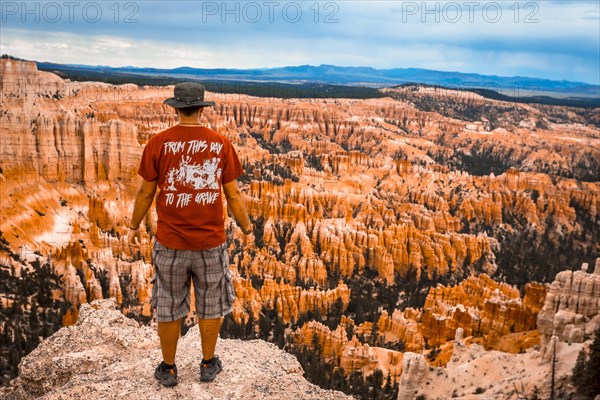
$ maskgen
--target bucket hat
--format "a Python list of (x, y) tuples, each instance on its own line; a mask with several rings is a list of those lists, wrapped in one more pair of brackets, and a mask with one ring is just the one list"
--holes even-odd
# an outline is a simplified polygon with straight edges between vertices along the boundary
[(202, 84), (194, 82), (183, 82), (175, 85), (174, 90), (174, 97), (166, 99), (163, 103), (177, 109), (182, 108), (215, 106), (215, 102), (211, 101), (204, 101), (205, 88)]

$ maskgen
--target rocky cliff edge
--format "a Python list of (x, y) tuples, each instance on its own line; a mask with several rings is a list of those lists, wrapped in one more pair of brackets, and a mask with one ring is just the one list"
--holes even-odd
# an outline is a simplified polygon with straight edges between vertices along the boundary
[(216, 349), (224, 363), (224, 370), (215, 381), (207, 384), (199, 382), (199, 366), (201, 351), (198, 329), (190, 329), (179, 343), (177, 362), (179, 373), (179, 385), (171, 389), (161, 387), (153, 376), (153, 370), (161, 359), (158, 337), (154, 329), (140, 325), (117, 310), (115, 301), (109, 298), (82, 305), (76, 325), (62, 328), (22, 360), (19, 366), (19, 377), (11, 382), (11, 386), (0, 391), (0, 399), (13, 400), (40, 398), (47, 399), (120, 399), (124, 398), (157, 399), (352, 399), (340, 392), (324, 390), (306, 381), (302, 376), (303, 370), (295, 357), (278, 349), (275, 345), (259, 340), (248, 341), (220, 339)]

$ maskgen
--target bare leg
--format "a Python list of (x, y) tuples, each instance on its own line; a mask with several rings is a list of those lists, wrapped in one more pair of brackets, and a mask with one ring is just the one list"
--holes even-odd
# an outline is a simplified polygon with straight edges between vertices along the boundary
[(222, 318), (217, 318), (215, 319), (199, 319), (199, 326), (201, 338), (201, 343), (203, 355), (203, 360), (209, 360), (213, 358), (220, 329)]
[(177, 348), (177, 344), (181, 331), (181, 319), (169, 322), (158, 322), (158, 332), (160, 339), (161, 348), (164, 362), (171, 365), (175, 363), (175, 357)]

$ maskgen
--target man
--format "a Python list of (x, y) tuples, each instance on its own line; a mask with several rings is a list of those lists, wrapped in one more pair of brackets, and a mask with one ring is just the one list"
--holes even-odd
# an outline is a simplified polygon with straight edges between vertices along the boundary
[(129, 242), (136, 246), (140, 238), (140, 225), (153, 201), (157, 186), (160, 190), (155, 202), (158, 216), (156, 238), (152, 254), (155, 275), (153, 279), (152, 304), (157, 311), (158, 329), (163, 360), (156, 368), (155, 376), (164, 386), (171, 387), (178, 383), (175, 357), (181, 326), (181, 320), (190, 310), (190, 281), (194, 282), (195, 306), (198, 317), (203, 357), (200, 369), (200, 381), (212, 381), (222, 369), (222, 363), (214, 353), (223, 315), (230, 313), (235, 299), (227, 254), (222, 191), (232, 212), (245, 235), (253, 230), (246, 211), (243, 197), (235, 181), (243, 171), (234, 147), (227, 138), (201, 125), (199, 119), (204, 107), (214, 106), (214, 102), (204, 102), (204, 87), (198, 83), (186, 82), (175, 85), (173, 97), (163, 102), (176, 109), (179, 116), (179, 124), (151, 137), (144, 149), (138, 173), (143, 179), (136, 198), (130, 225)]

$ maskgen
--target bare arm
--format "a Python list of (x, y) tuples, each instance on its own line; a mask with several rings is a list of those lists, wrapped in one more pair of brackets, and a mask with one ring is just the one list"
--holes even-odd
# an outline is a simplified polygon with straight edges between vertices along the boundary
[(154, 199), (157, 185), (157, 181), (150, 182), (145, 180), (143, 180), (135, 200), (134, 208), (130, 224), (130, 228), (133, 234), (129, 236), (130, 242), (133, 242), (139, 235), (139, 227), (142, 221), (149, 209)]
[(248, 234), (252, 232), (252, 226), (247, 213), (243, 196), (237, 185), (235, 180), (223, 185), (224, 192), (228, 205), (241, 228), (244, 234)]

